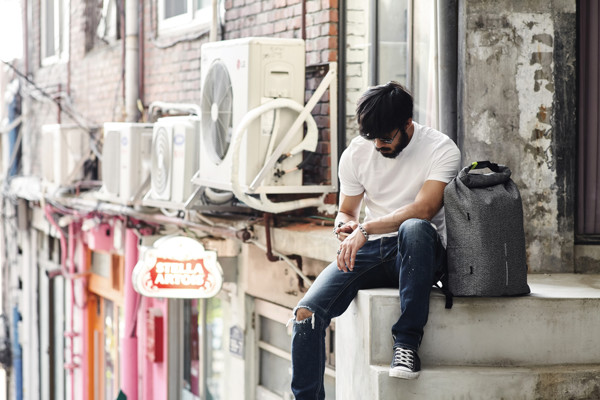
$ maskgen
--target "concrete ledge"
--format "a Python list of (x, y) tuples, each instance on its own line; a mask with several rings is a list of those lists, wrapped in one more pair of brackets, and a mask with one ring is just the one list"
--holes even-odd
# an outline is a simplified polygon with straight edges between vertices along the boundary
[[(400, 399), (404, 400), (419, 399), (435, 400), (460, 399), (495, 400), (499, 399), (524, 400), (542, 399), (563, 400), (586, 399), (600, 399), (600, 364), (590, 365), (514, 368), (458, 367), (431, 367), (423, 369), (419, 379), (411, 381), (388, 377), (389, 366), (372, 366), (369, 371), (374, 381), (372, 397), (362, 397), (372, 399)], [(348, 396), (337, 392), (338, 397), (349, 400), (359, 398)]]
[[(296, 224), (286, 227), (278, 228), (272, 228), (271, 237), (273, 249), (285, 254), (296, 254), (329, 263), (335, 259), (336, 253), (339, 246), (339, 242), (333, 234), (331, 226), (323, 226), (312, 224)], [(259, 241), (264, 244), (266, 243), (265, 228), (261, 225), (254, 225), (254, 231), (256, 236)]]
[[(558, 274), (554, 275), (530, 275), (529, 279), (532, 295), (520, 297), (500, 298), (454, 298), (454, 307), (450, 310), (444, 309), (444, 296), (435, 290), (432, 294), (429, 320), (419, 354), (424, 366), (443, 365), (517, 366), (569, 364), (592, 364), (600, 361), (600, 341), (597, 334), (600, 329), (600, 275), (591, 275)], [(362, 290), (344, 315), (337, 319), (337, 354), (350, 354), (349, 359), (369, 365), (388, 365), (391, 360), (391, 327), (400, 314), (397, 289)]]

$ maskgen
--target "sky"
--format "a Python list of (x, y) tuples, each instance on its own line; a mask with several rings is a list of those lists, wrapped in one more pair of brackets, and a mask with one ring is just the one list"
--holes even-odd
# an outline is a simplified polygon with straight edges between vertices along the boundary
[(0, 59), (4, 61), (10, 61), (16, 58), (22, 58), (22, 35), (21, 31), (22, 17), (20, 0), (0, 0)]

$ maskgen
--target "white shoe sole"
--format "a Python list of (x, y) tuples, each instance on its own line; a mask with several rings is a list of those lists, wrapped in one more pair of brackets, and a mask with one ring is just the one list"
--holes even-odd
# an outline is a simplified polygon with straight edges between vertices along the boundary
[(390, 377), (394, 377), (398, 378), (412, 380), (412, 379), (416, 379), (420, 376), (420, 371), (415, 372), (397, 369), (390, 369), (389, 374)]

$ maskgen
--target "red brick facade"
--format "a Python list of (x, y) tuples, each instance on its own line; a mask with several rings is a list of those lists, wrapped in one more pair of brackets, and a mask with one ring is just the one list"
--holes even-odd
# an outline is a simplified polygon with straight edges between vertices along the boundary
[[(68, 62), (42, 66), (40, 8), (39, 2), (33, 2), (33, 24), (29, 26), (30, 50), (28, 62), (31, 76), (38, 85), (68, 105), (84, 124), (90, 127), (101, 127), (104, 122), (125, 120), (124, 95), (124, 49), (123, 38), (104, 42), (95, 37), (94, 16), (98, 11), (85, 0), (70, 0), (70, 46)], [(306, 99), (310, 97), (320, 78), (311, 71), (311, 66), (337, 61), (338, 43), (338, 0), (305, 0), (304, 7), (302, 0), (226, 0), (223, 39), (253, 36), (288, 37), (301, 38), (305, 33), (307, 74)], [(147, 0), (143, 2), (142, 24), (140, 28), (141, 89), (140, 96), (145, 108), (154, 101), (192, 103), (199, 104), (201, 93), (201, 74), (200, 69), (201, 45), (208, 40), (208, 26), (173, 36), (159, 35), (157, 26), (158, 16), (158, 2)], [(60, 122), (69, 123), (68, 115), (58, 113), (56, 105), (49, 102), (36, 102), (26, 98), (33, 115), (29, 125), (35, 130), (43, 124)], [(329, 151), (329, 112), (328, 93), (313, 112), (320, 129), (320, 141), (317, 151), (323, 155)], [(304, 174), (309, 183), (322, 182), (329, 172), (329, 157), (320, 156), (317, 169)], [(35, 147), (35, 138), (31, 144)]]

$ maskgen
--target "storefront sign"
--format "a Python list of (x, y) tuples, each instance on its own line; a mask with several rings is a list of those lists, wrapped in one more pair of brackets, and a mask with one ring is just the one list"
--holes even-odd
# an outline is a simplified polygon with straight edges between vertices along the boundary
[(220, 266), (217, 261), (217, 252), (205, 250), (202, 244), (191, 238), (179, 236), (170, 236), (158, 240), (153, 247), (142, 252), (140, 259), (133, 272), (132, 281), (135, 290), (144, 296), (174, 298), (207, 298), (215, 296), (220, 290), (223, 282), (223, 274)]

